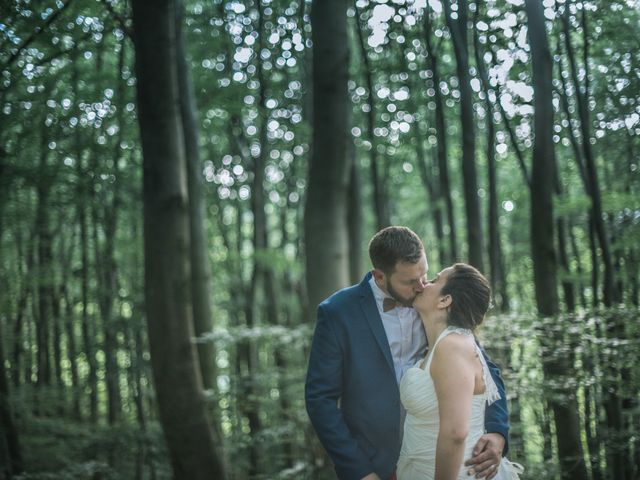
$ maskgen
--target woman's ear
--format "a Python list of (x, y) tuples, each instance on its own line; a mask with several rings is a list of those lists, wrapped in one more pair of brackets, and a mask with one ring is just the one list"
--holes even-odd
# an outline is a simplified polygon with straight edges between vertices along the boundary
[(452, 296), (449, 294), (444, 295), (440, 296), (438, 303), (438, 308), (441, 309), (447, 309), (452, 303)]

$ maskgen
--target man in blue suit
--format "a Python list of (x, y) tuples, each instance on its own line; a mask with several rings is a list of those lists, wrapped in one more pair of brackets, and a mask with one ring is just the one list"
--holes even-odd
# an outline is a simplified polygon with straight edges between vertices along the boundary
[[(360, 284), (338, 291), (318, 306), (316, 327), (312, 343), (306, 382), (305, 397), (308, 414), (319, 438), (333, 461), (338, 478), (342, 480), (385, 480), (393, 478), (402, 440), (402, 431), (405, 412), (401, 404), (398, 384), (404, 372), (425, 356), (427, 348), (426, 337), (419, 316), (412, 307), (413, 300), (424, 288), (428, 266), (422, 242), (414, 232), (404, 227), (388, 227), (375, 234), (368, 247), (373, 267)], [(487, 409), (486, 422), (487, 433), (476, 444), (473, 457), (466, 464), (472, 465), (478, 477), (492, 478), (495, 474), (491, 467), (500, 463), (502, 453), (506, 451), (509, 425), (504, 385), (496, 366), (487, 359), (502, 398)]]

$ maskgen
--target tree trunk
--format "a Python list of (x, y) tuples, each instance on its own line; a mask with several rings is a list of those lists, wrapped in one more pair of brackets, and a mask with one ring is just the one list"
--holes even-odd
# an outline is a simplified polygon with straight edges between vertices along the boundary
[[(556, 262), (554, 247), (553, 184), (548, 178), (553, 178), (554, 170), (552, 83), (552, 64), (547, 37), (542, 3), (535, 0), (526, 0), (526, 9), (528, 20), (528, 32), (532, 58), (535, 115), (534, 120), (535, 142), (534, 140), (531, 192), (531, 224), (532, 256), (534, 264), (534, 278), (537, 308), (542, 317), (555, 317), (559, 312), (557, 291)], [(564, 401), (559, 400), (555, 395), (549, 400), (554, 416), (561, 474), (563, 479), (584, 479), (588, 478), (581, 445), (579, 416), (575, 393), (572, 388), (562, 385), (557, 388), (557, 392)], [(543, 370), (546, 378), (551, 382), (568, 373), (570, 369), (565, 356), (554, 355), (552, 342), (543, 336), (547, 353), (543, 353)]]
[[(582, 266), (581, 253), (578, 247), (575, 234), (574, 233), (574, 229), (572, 224), (568, 224), (568, 234), (569, 240), (571, 247), (572, 256), (576, 266), (576, 270), (579, 278), (582, 279), (584, 270)], [(587, 309), (588, 307), (587, 300), (585, 294), (585, 289), (582, 280), (579, 280), (578, 288), (580, 303), (583, 309)]]
[[(202, 166), (198, 143), (199, 137), (198, 114), (190, 67), (187, 60), (185, 34), (183, 30), (184, 2), (177, 1), (176, 29), (179, 91), (180, 89), (180, 107), (184, 136), (188, 178), (191, 249), (191, 267), (193, 306), (193, 315), (195, 332), (198, 337), (213, 330), (213, 315), (210, 301), (211, 283), (211, 275), (204, 221), (204, 210), (202, 196)], [(202, 374), (204, 389), (216, 391), (216, 378), (215, 349), (212, 341), (197, 343), (200, 368)]]
[(464, 192), (467, 229), (468, 254), (469, 262), (481, 271), (484, 271), (484, 254), (482, 228), (475, 161), (475, 139), (473, 101), (469, 68), (469, 59), (467, 39), (467, 30), (468, 8), (467, 0), (457, 0), (457, 19), (452, 18), (451, 0), (444, 0), (443, 4), (447, 23), (453, 42), (456, 60), (456, 70), (459, 82), (460, 98), (460, 115), (462, 130), (462, 172), (464, 184)]
[(386, 227), (391, 224), (389, 209), (389, 200), (384, 182), (381, 173), (380, 165), (384, 163), (384, 156), (381, 160), (378, 155), (375, 131), (376, 109), (375, 86), (374, 87), (373, 74), (365, 43), (362, 24), (362, 20), (363, 13), (358, 9), (357, 2), (354, 2), (356, 31), (359, 46), (363, 64), (363, 71), (368, 92), (368, 102), (369, 110), (366, 114), (367, 120), (367, 132), (369, 136), (370, 144), (370, 163), (371, 181), (373, 189), (373, 193), (374, 209), (376, 217), (378, 230)]
[(423, 141), (419, 133), (414, 140), (416, 141), (416, 160), (417, 166), (422, 183), (424, 185), (427, 195), (427, 203), (431, 212), (432, 219), (433, 217), (435, 234), (437, 244), (438, 258), (440, 266), (444, 268), (446, 259), (443, 222), (439, 199), (439, 193), (431, 179), (434, 177), (430, 171), (424, 149)]
[[(21, 379), (24, 378), (25, 383), (29, 383), (30, 373), (27, 376), (27, 369), (21, 369), (22, 357), (25, 356), (25, 364), (29, 361), (31, 355), (25, 355), (23, 343), (23, 332), (25, 321), (25, 315), (28, 305), (28, 301), (33, 292), (30, 279), (33, 274), (35, 242), (34, 241), (34, 229), (26, 243), (26, 253), (22, 254), (22, 244), (23, 238), (19, 230), (15, 230), (14, 234), (16, 238), (17, 253), (19, 266), (18, 270), (22, 284), (22, 289), (17, 305), (13, 329), (13, 341), (11, 358), (12, 374), (12, 380), (15, 388), (20, 388), (21, 384)], [(22, 260), (23, 256), (27, 258)], [(24, 271), (22, 266), (24, 262)]]
[[(416, 164), (421, 180), (426, 192), (426, 204), (428, 205), (429, 217), (433, 219), (435, 238), (435, 242), (438, 254), (438, 261), (440, 266), (445, 266), (448, 261), (444, 230), (444, 221), (442, 211), (443, 204), (442, 199), (443, 194), (440, 190), (437, 168), (427, 157), (423, 134), (418, 123), (413, 137), (409, 141), (413, 144), (415, 141)], [(402, 59), (399, 68), (405, 71), (409, 69), (406, 61), (408, 51), (406, 43), (400, 44), (394, 41), (398, 45), (399, 53), (398, 58)], [(410, 93), (407, 107), (409, 111), (418, 112), (419, 108), (415, 100), (418, 90), (411, 85), (409, 87)], [(401, 33), (408, 36), (408, 31), (405, 30)]]
[[(18, 431), (14, 422), (10, 401), (10, 397), (9, 382), (7, 378), (7, 371), (5, 367), (5, 359), (3, 339), (7, 337), (0, 330), (0, 479), (5, 480), (10, 480), (13, 474), (21, 474), (23, 470), (22, 452), (18, 435)], [(6, 172), (4, 164), (3, 150), (0, 148), (0, 186), (5, 187)], [(4, 192), (0, 194), (0, 246), (4, 226), (3, 222)], [(0, 328), (4, 325), (0, 321)]]
[(427, 49), (427, 59), (432, 75), (435, 109), (435, 123), (437, 146), (437, 158), (439, 185), (440, 194), (445, 199), (447, 221), (449, 226), (449, 255), (446, 261), (447, 264), (460, 260), (458, 255), (457, 246), (457, 239), (454, 210), (449, 179), (448, 164), (447, 132), (446, 128), (444, 102), (440, 86), (440, 82), (439, 65), (438, 61), (440, 50), (436, 51), (435, 47), (432, 43), (432, 26), (430, 12), (425, 11), (424, 17), (425, 23), (425, 45)]
[(66, 320), (65, 322), (67, 341), (67, 362), (68, 360), (71, 376), (72, 400), (72, 413), (74, 419), (81, 420), (80, 394), (81, 385), (80, 387), (77, 360), (77, 344), (74, 325), (75, 325), (74, 305), (71, 298), (67, 284), (68, 278), (63, 277), (63, 283), (61, 289), (62, 298), (64, 299)]
[(595, 230), (601, 249), (604, 267), (603, 290), (603, 298), (605, 306), (609, 306), (620, 300), (616, 287), (610, 242), (604, 223), (601, 196), (596, 165), (591, 143), (591, 128), (588, 104), (588, 90), (582, 90), (579, 83), (576, 63), (570, 36), (569, 13), (570, 15), (569, 2), (566, 2), (564, 13), (561, 17), (564, 31), (565, 45), (570, 66), (570, 70), (576, 95), (582, 139), (582, 145), (584, 152), (585, 167), (587, 182), (587, 194), (591, 197), (592, 205), (592, 215)]
[(193, 343), (193, 310), (191, 301), (190, 238), (186, 165), (180, 113), (176, 63), (175, 4), (170, 0), (139, 0), (133, 4), (139, 117), (143, 154), (144, 178), (143, 196), (144, 204), (145, 295), (151, 358), (161, 420), (171, 458), (175, 479), (195, 479), (226, 478), (215, 435), (205, 409), (200, 371), (197, 365), (197, 353)]
[[(98, 423), (98, 391), (97, 368), (93, 342), (94, 334), (89, 316), (89, 273), (90, 269), (89, 250), (89, 239), (86, 209), (86, 205), (89, 200), (89, 191), (91, 187), (88, 183), (86, 172), (83, 166), (83, 153), (80, 129), (75, 128), (75, 146), (77, 181), (77, 219), (80, 230), (81, 270), (80, 274), (82, 314), (82, 346), (88, 366), (88, 381), (90, 418), (93, 423)], [(77, 64), (74, 62), (73, 77), (74, 99), (76, 104), (80, 103), (79, 87), (80, 83)]]
[(477, 3), (473, 24), (475, 61), (485, 98), (486, 148), (488, 183), (488, 208), (489, 260), (489, 269), (492, 289), (494, 295), (499, 301), (501, 311), (509, 310), (509, 305), (500, 238), (498, 211), (499, 207), (497, 184), (494, 113), (495, 107), (490, 95), (490, 86), (479, 38), (477, 27), (481, 6)]
[(364, 247), (363, 232), (363, 218), (362, 183), (359, 163), (356, 157), (356, 152), (354, 143), (349, 141), (349, 150), (352, 161), (349, 185), (348, 202), (348, 214), (349, 256), (349, 262), (350, 282), (353, 284), (359, 283), (365, 271), (362, 252)]
[[(97, 233), (97, 228), (99, 221), (95, 208), (93, 221), (94, 243), (95, 254), (101, 266), (96, 268), (99, 279), (98, 284), (99, 306), (104, 338), (103, 348), (105, 367), (105, 379), (108, 403), (107, 407), (109, 424), (112, 425), (118, 422), (121, 416), (121, 398), (119, 386), (119, 378), (120, 374), (117, 362), (118, 342), (117, 337), (119, 327), (114, 315), (114, 301), (117, 295), (117, 277), (115, 257), (115, 247), (116, 225), (118, 209), (118, 202), (114, 200), (113, 205), (109, 205), (105, 208), (104, 229), (105, 244), (103, 250), (99, 249), (99, 239)], [(114, 188), (114, 195), (117, 195), (117, 184)], [(116, 183), (123, 180), (120, 178), (116, 178)]]
[(350, 164), (348, 153), (348, 129), (351, 105), (347, 90), (349, 55), (347, 31), (347, 0), (326, 0), (313, 2), (311, 16), (313, 44), (313, 127), (312, 150), (305, 210), (306, 272), (309, 302), (314, 307), (333, 292), (349, 284), (349, 248), (347, 224), (347, 205)]
[(23, 472), (23, 466), (22, 451), (19, 439), (17, 428), (14, 421), (10, 403), (9, 386), (6, 374), (3, 343), (0, 340), (0, 479), (11, 479), (13, 474), (17, 475)]
[[(47, 156), (48, 148), (46, 144), (47, 135), (43, 127), (39, 167), (39, 175), (37, 189), (36, 233), (38, 244), (38, 268), (37, 272), (38, 284), (38, 311), (36, 319), (37, 367), (37, 387), (51, 386), (52, 368), (50, 350), (50, 332), (52, 319), (53, 273), (52, 235), (50, 223), (49, 208), (50, 180), (48, 176)], [(35, 407), (39, 411), (39, 403)]]

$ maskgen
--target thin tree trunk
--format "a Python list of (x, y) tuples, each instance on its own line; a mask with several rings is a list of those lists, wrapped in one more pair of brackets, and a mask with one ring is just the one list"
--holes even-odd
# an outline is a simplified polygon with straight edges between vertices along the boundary
[(348, 203), (348, 218), (349, 250), (349, 264), (350, 280), (352, 284), (358, 283), (361, 279), (365, 271), (364, 263), (362, 259), (363, 243), (363, 209), (361, 177), (359, 162), (356, 157), (356, 151), (354, 143), (349, 141), (349, 150), (352, 164), (349, 184)]
[[(525, 4), (528, 20), (528, 29), (529, 41), (531, 47), (534, 91), (534, 130), (535, 134), (531, 190), (531, 232), (536, 300), (539, 314), (544, 317), (555, 317), (559, 312), (557, 289), (557, 270), (554, 247), (553, 182), (549, 182), (549, 178), (553, 178), (554, 166), (552, 84), (552, 63), (548, 43), (542, 4), (536, 0), (526, 0)], [(575, 393), (572, 388), (563, 385), (558, 387), (557, 393), (563, 395), (563, 402), (554, 397), (550, 398), (549, 403), (553, 411), (562, 479), (588, 479), (580, 437), (580, 424)], [(553, 347), (549, 338), (543, 337), (549, 353), (543, 356), (543, 370), (546, 378), (552, 382), (568, 372), (570, 367), (565, 356), (553, 355)]]
[(23, 472), (23, 464), (22, 451), (17, 428), (14, 421), (10, 401), (9, 383), (6, 374), (3, 342), (0, 340), (0, 478), (11, 479), (13, 474), (17, 475)]
[(175, 5), (171, 0), (141, 0), (133, 3), (139, 119), (143, 150), (144, 182), (143, 192), (144, 206), (145, 294), (150, 350), (161, 421), (167, 442), (175, 479), (195, 480), (227, 477), (218, 450), (218, 442), (206, 412), (202, 389), (202, 381), (197, 362), (197, 353), (193, 343), (193, 312), (191, 300), (190, 238), (186, 165), (180, 113), (176, 62)]
[[(23, 470), (23, 466), (22, 451), (18, 434), (18, 430), (13, 419), (13, 415), (10, 400), (10, 389), (5, 366), (5, 356), (3, 339), (6, 337), (1, 330), (3, 326), (0, 321), (0, 479), (5, 480), (10, 480), (13, 474), (21, 474)], [(2, 237), (3, 229), (3, 216), (4, 198), (0, 195), (0, 246)], [(0, 182), (4, 183), (6, 171), (3, 162), (3, 157), (0, 155)]]
[(52, 320), (53, 274), (52, 236), (50, 224), (49, 209), (50, 180), (48, 177), (46, 133), (43, 127), (39, 166), (40, 170), (40, 175), (37, 186), (37, 197), (36, 228), (38, 243), (38, 314), (36, 320), (37, 354), (37, 387), (51, 386), (52, 368), (50, 350), (50, 329)]
[[(19, 273), (22, 284), (22, 288), (20, 297), (17, 303), (16, 314), (13, 328), (12, 369), (12, 377), (14, 388), (20, 388), (21, 384), (21, 378), (24, 378), (26, 384), (30, 382), (30, 374), (26, 375), (26, 369), (21, 369), (22, 358), (25, 352), (23, 345), (23, 332), (25, 321), (25, 315), (28, 305), (28, 300), (32, 295), (32, 290), (29, 278), (33, 273), (35, 242), (35, 228), (30, 235), (26, 247), (26, 254), (22, 255), (22, 237), (19, 231), (15, 232), (17, 249), (17, 254), (19, 261)], [(25, 362), (28, 362), (30, 355), (25, 355)], [(27, 258), (23, 261), (23, 256)], [(24, 262), (24, 271), (22, 266)]]
[(592, 308), (597, 309), (599, 305), (599, 271), (598, 252), (593, 217), (593, 210), (590, 208), (588, 227), (589, 241), (591, 265), (591, 280)]
[(439, 204), (439, 193), (431, 180), (436, 175), (432, 175), (427, 164), (427, 159), (425, 154), (423, 141), (419, 133), (415, 139), (416, 143), (416, 162), (420, 177), (427, 193), (427, 201), (434, 223), (435, 236), (436, 238), (439, 264), (444, 267), (446, 260), (443, 222), (442, 213)]
[(585, 167), (588, 186), (587, 192), (591, 198), (595, 231), (600, 245), (604, 267), (603, 299), (606, 306), (610, 306), (615, 302), (619, 301), (619, 296), (616, 289), (610, 243), (604, 224), (601, 197), (597, 170), (591, 144), (591, 128), (588, 104), (588, 91), (581, 90), (578, 76), (576, 63), (570, 36), (569, 13), (570, 15), (569, 3), (565, 3), (565, 12), (561, 17), (563, 26), (566, 51), (570, 66), (570, 70), (576, 95), (582, 138), (582, 145), (584, 152)]
[[(430, 212), (429, 217), (433, 219), (438, 256), (439, 265), (443, 266), (448, 263), (444, 230), (444, 222), (442, 210), (442, 195), (438, 175), (437, 168), (433, 163), (428, 161), (422, 133), (417, 123), (415, 136), (411, 139), (411, 143), (415, 142), (417, 167), (423, 185), (427, 194), (427, 204)], [(402, 44), (396, 44), (399, 48), (399, 53), (398, 58), (402, 59), (399, 69), (404, 70), (409, 69), (406, 62), (407, 54), (406, 42)], [(415, 100), (416, 95), (414, 87), (409, 84), (409, 89), (410, 93), (408, 103), (409, 111), (418, 112), (418, 106)], [(409, 33), (403, 30), (403, 34), (407, 35)]]
[(51, 300), (52, 324), (53, 367), (55, 382), (55, 393), (56, 403), (55, 407), (60, 415), (64, 415), (64, 398), (62, 374), (62, 336), (60, 302), (60, 289), (52, 285), (52, 296)]
[[(152, 441), (147, 435), (147, 420), (152, 414), (151, 408), (145, 406), (146, 388), (143, 382), (143, 377), (147, 374), (145, 354), (148, 350), (144, 335), (142, 322), (128, 322), (125, 328), (125, 336), (128, 332), (129, 339), (125, 341), (125, 346), (129, 351), (130, 358), (129, 379), (131, 385), (130, 389), (135, 407), (135, 414), (137, 423), (140, 429), (140, 434), (138, 438), (138, 451), (136, 457), (136, 479), (140, 480), (144, 477), (143, 472), (144, 465), (148, 464), (150, 478), (155, 480), (156, 472), (153, 456), (149, 453), (153, 450)], [(135, 248), (132, 260), (133, 268), (131, 272), (133, 282), (140, 282), (143, 276), (138, 266), (142, 264), (140, 257), (143, 249)], [(131, 228), (131, 238), (136, 239), (140, 238), (139, 232), (140, 228), (139, 221), (136, 217)], [(131, 318), (142, 318), (143, 312), (137, 307), (143, 303), (137, 297), (134, 302), (134, 310)]]
[[(82, 315), (82, 348), (84, 352), (88, 367), (89, 410), (92, 423), (98, 423), (98, 389), (97, 368), (93, 340), (94, 336), (89, 317), (89, 273), (90, 269), (89, 250), (89, 238), (87, 222), (86, 204), (89, 200), (89, 189), (93, 188), (88, 184), (87, 176), (83, 164), (82, 139), (80, 135), (80, 129), (76, 128), (75, 139), (76, 170), (78, 179), (77, 195), (78, 201), (76, 206), (78, 222), (80, 230), (81, 272), (80, 271)], [(76, 105), (80, 103), (79, 87), (80, 83), (77, 65), (74, 62), (73, 75), (74, 100)]]
[(440, 48), (436, 49), (432, 42), (433, 30), (429, 11), (425, 11), (424, 17), (425, 27), (425, 45), (427, 49), (427, 59), (429, 68), (432, 72), (433, 90), (435, 109), (435, 123), (437, 147), (437, 157), (439, 188), (440, 195), (444, 198), (446, 209), (446, 216), (449, 228), (449, 255), (445, 263), (449, 264), (459, 260), (457, 245), (457, 231), (449, 178), (448, 165), (448, 146), (444, 102), (440, 86), (439, 60)]
[(373, 74), (365, 43), (363, 31), (362, 20), (363, 13), (358, 8), (357, 2), (354, 1), (356, 34), (363, 64), (363, 71), (368, 92), (368, 102), (369, 110), (366, 115), (367, 121), (367, 132), (369, 136), (370, 144), (370, 164), (371, 181), (373, 188), (373, 193), (374, 209), (376, 217), (378, 230), (386, 227), (390, 225), (389, 200), (381, 172), (381, 166), (384, 162), (384, 156), (380, 159), (378, 155), (377, 146), (378, 146), (375, 133), (376, 107), (376, 101), (374, 88)]
[[(183, 29), (184, 1), (177, 1), (176, 29), (178, 69), (178, 78), (180, 93), (180, 106), (185, 143), (188, 177), (191, 250), (191, 265), (194, 329), (198, 337), (213, 330), (213, 314), (210, 301), (211, 277), (206, 235), (204, 225), (204, 209), (202, 195), (202, 166), (198, 143), (199, 136), (198, 113), (190, 67), (187, 60), (185, 33)], [(217, 389), (216, 384), (215, 348), (211, 341), (197, 343), (200, 368), (205, 389), (210, 390), (215, 394)]]
[(473, 103), (469, 65), (469, 57), (467, 39), (467, 30), (468, 8), (467, 0), (457, 0), (457, 20), (452, 17), (451, 0), (444, 0), (443, 3), (447, 24), (452, 38), (456, 60), (456, 70), (459, 82), (460, 98), (460, 118), (462, 129), (462, 172), (464, 187), (465, 210), (466, 214), (468, 253), (469, 263), (473, 265), (480, 270), (484, 272), (484, 253), (482, 227), (478, 194), (477, 177), (475, 161), (475, 136)]
[(509, 310), (509, 298), (508, 298), (500, 238), (498, 211), (499, 207), (498, 203), (495, 140), (495, 132), (494, 115), (495, 107), (490, 95), (490, 86), (479, 38), (477, 27), (481, 6), (477, 3), (473, 24), (475, 61), (485, 98), (486, 148), (488, 183), (488, 207), (489, 261), (489, 269), (492, 289), (495, 296), (499, 297), (501, 311)]
[(68, 279), (63, 277), (63, 281), (61, 294), (64, 301), (66, 322), (65, 322), (67, 341), (67, 362), (68, 360), (71, 376), (72, 400), (72, 414), (75, 419), (81, 420), (80, 394), (80, 385), (77, 360), (77, 347), (75, 331), (74, 327), (75, 323), (74, 306), (69, 291), (67, 283)]
[[(600, 467), (601, 463), (601, 444), (600, 417), (599, 413), (602, 403), (602, 397), (600, 388), (601, 379), (584, 386), (584, 428), (589, 456), (588, 456), (593, 480), (603, 480), (602, 472)], [(585, 341), (582, 350), (582, 360), (583, 368), (587, 375), (598, 380), (598, 372), (601, 368), (597, 363), (600, 356), (599, 345), (589, 341)], [(587, 326), (585, 333), (591, 336), (597, 337), (598, 333)]]
[[(244, 314), (244, 321), (248, 329), (253, 329), (257, 318), (256, 311), (259, 291), (258, 284), (262, 282), (258, 269), (262, 268), (258, 257), (264, 252), (264, 248), (256, 249), (256, 244), (262, 241), (264, 235), (257, 233), (264, 231), (264, 201), (263, 196), (264, 170), (254, 172), (252, 199), (252, 209), (256, 209), (257, 197), (263, 208), (254, 213), (254, 229), (253, 233), (254, 257), (250, 280), (246, 281), (242, 276), (231, 288), (232, 301)], [(258, 395), (255, 391), (256, 384), (254, 380), (258, 365), (257, 345), (252, 338), (244, 338), (239, 341), (236, 348), (236, 375), (238, 379), (238, 390), (247, 401), (237, 402), (238, 410), (234, 415), (237, 420), (236, 429), (241, 431), (243, 427), (243, 417), (247, 418), (252, 436), (263, 428), (257, 408), (256, 401)], [(230, 124), (230, 136), (235, 139), (235, 146), (245, 165), (257, 168), (256, 164), (261, 164), (260, 159), (255, 162), (251, 159), (244, 135), (241, 118), (235, 117)], [(222, 224), (220, 228), (227, 251), (234, 251), (233, 258), (240, 258), (245, 238), (242, 229), (242, 206), (238, 203), (235, 208), (236, 216), (236, 235), (235, 249), (226, 231), (227, 227)], [(257, 473), (260, 460), (258, 445), (250, 441), (249, 447), (249, 475)], [(240, 264), (229, 261), (228, 271), (243, 271)], [(235, 314), (233, 324), (242, 325), (242, 315)], [(260, 133), (261, 140), (266, 139), (265, 122)], [(264, 94), (260, 94), (259, 104), (264, 112)], [(250, 292), (246, 299), (243, 294), (246, 291)]]
[[(576, 266), (576, 270), (579, 278), (582, 279), (584, 271), (582, 264), (581, 253), (577, 245), (576, 237), (573, 231), (573, 225), (569, 224), (568, 227), (568, 234), (571, 247), (572, 255)], [(587, 309), (588, 307), (587, 300), (585, 294), (585, 288), (582, 280), (580, 280), (578, 284), (578, 288), (580, 303), (583, 309)]]

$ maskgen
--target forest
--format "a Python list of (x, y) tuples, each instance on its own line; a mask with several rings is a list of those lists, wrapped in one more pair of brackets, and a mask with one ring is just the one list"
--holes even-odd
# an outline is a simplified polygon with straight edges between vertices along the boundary
[(478, 336), (505, 379), (511, 422), (509, 458), (525, 466), (524, 479), (640, 479), (640, 277), (640, 3), (631, 0), (3, 0), (0, 9), (0, 480), (106, 479), (333, 479), (336, 474), (310, 423), (304, 406), (304, 384), (317, 305), (334, 291), (359, 282), (371, 267), (366, 248), (373, 233), (388, 225), (407, 225), (423, 238), (431, 275), (457, 261), (470, 262), (490, 278), (494, 303)]

